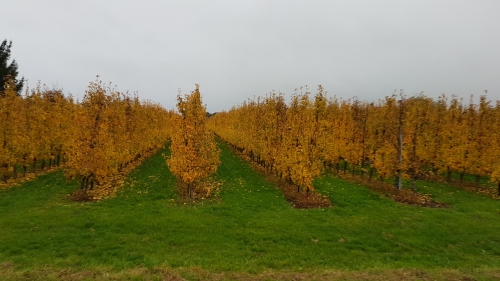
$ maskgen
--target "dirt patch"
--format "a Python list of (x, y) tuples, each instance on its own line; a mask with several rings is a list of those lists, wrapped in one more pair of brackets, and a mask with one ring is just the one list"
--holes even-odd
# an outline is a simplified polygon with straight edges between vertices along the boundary
[(68, 195), (69, 198), (75, 201), (87, 202), (88, 201), (97, 201), (108, 198), (113, 197), (118, 189), (123, 185), (128, 174), (136, 168), (142, 164), (142, 162), (158, 152), (162, 147), (159, 147), (143, 153), (134, 160), (124, 167), (115, 175), (107, 178), (99, 183), (96, 183), (93, 189), (86, 189), (88, 190), (79, 189)]
[(54, 166), (54, 167), (43, 169), (45, 170), (36, 170), (35, 172), (31, 171), (26, 173), (26, 175), (22, 175), (20, 174), (14, 177), (9, 178), (7, 181), (0, 181), (0, 190), (4, 189), (8, 189), (13, 187), (18, 186), (24, 183), (35, 179), (39, 176), (54, 172), (60, 169), (61, 167)]
[[(267, 172), (264, 168), (230, 145), (228, 145), (229, 149), (234, 153), (239, 156), (251, 165), (253, 169), (266, 178), (267, 181), (272, 183), (281, 189), (287, 201), (295, 208), (319, 208), (330, 207), (332, 204), (329, 197), (323, 196), (319, 193), (314, 191), (307, 194), (304, 192), (298, 192), (297, 186), (282, 180), (278, 177)], [(363, 177), (349, 174), (336, 174), (339, 178), (363, 185), (375, 192), (383, 194), (397, 202), (417, 206), (435, 208), (445, 208), (448, 204), (434, 201), (429, 194), (423, 194), (407, 189), (397, 190), (393, 185), (383, 182), (371, 180)]]
[(286, 200), (295, 208), (319, 208), (330, 207), (332, 204), (329, 197), (321, 195), (318, 191), (314, 191), (307, 193), (303, 191), (299, 192), (296, 185), (290, 184), (273, 175), (269, 175), (263, 171), (258, 172), (265, 177), (267, 181), (272, 183), (276, 185), (283, 193)]
[(253, 170), (257, 171), (261, 175), (269, 182), (277, 186), (283, 193), (286, 200), (295, 208), (321, 208), (330, 207), (332, 204), (330, 198), (322, 195), (318, 192), (314, 190), (308, 193), (303, 190), (301, 190), (295, 185), (288, 182), (273, 174), (269, 173), (261, 166), (257, 163), (251, 160), (251, 158), (243, 154), (228, 144), (228, 148), (235, 154), (250, 164)]
[(177, 190), (180, 196), (177, 200), (180, 203), (193, 203), (203, 201), (209, 199), (214, 199), (219, 198), (221, 189), (225, 182), (221, 181), (217, 181), (214, 177), (210, 177), (192, 184), (193, 190), (190, 198), (187, 184), (182, 181), (181, 179), (177, 179), (176, 182)]
[(327, 270), (321, 271), (309, 271), (269, 270), (257, 273), (237, 272), (218, 272), (208, 271), (197, 267), (179, 268), (160, 267), (150, 268), (131, 268), (120, 271), (104, 268), (84, 270), (80, 271), (72, 269), (57, 269), (48, 267), (29, 270), (7, 271), (0, 267), (0, 275), (3, 280), (67, 280), (71, 281), (90, 280), (153, 280), (176, 281), (192, 280), (215, 281), (237, 280), (246, 281), (268, 281), (272, 280), (281, 281), (307, 281), (312, 280), (319, 281), (354, 280), (377, 281), (398, 281), (402, 280), (413, 281), (419, 280), (424, 281), (440, 280), (445, 281), (488, 280), (497, 280), (500, 275), (500, 269), (488, 269), (468, 271), (463, 271), (455, 269), (433, 269), (429, 270), (415, 269), (387, 269), (356, 271)]
[(460, 182), (460, 180), (452, 179), (448, 179), (445, 177), (433, 175), (428, 175), (426, 178), (427, 180), (445, 183), (453, 186), (460, 189), (480, 194), (484, 194), (490, 196), (496, 200), (500, 200), (500, 196), (498, 186), (494, 186), (492, 183), (490, 186), (483, 184), (479, 184), (472, 182), (466, 181)]
[(443, 208), (447, 207), (447, 204), (441, 202), (437, 202), (433, 200), (429, 194), (424, 194), (408, 189), (397, 190), (394, 185), (388, 183), (375, 180), (369, 180), (368, 178), (355, 175), (348, 174), (344, 175), (339, 173), (336, 177), (365, 186), (371, 190), (384, 195), (400, 203), (424, 207), (437, 208)]

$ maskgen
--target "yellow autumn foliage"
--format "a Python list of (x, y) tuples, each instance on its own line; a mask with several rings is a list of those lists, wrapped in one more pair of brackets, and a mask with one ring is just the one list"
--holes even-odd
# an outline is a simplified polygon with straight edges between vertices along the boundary
[(193, 191), (197, 184), (208, 177), (216, 171), (220, 163), (219, 157), (220, 151), (217, 146), (212, 133), (206, 128), (205, 124), (207, 119), (205, 106), (202, 103), (201, 95), (199, 89), (199, 85), (196, 85), (196, 90), (182, 97), (179, 92), (177, 107), (180, 114), (175, 116), (172, 121), (174, 128), (171, 138), (171, 156), (165, 156), (167, 164), (171, 172), (187, 186), (187, 193), (190, 198), (193, 197)]

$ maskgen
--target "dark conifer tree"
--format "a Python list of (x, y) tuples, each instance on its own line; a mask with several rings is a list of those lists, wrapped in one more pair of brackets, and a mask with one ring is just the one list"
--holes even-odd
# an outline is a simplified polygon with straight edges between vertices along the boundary
[(24, 76), (20, 79), (17, 78), (18, 74), (18, 66), (16, 61), (14, 59), (9, 65), (9, 61), (11, 53), (12, 41), (8, 42), (5, 39), (0, 46), (0, 95), (2, 95), (5, 90), (5, 85), (8, 80), (12, 79), (16, 87), (16, 91), (19, 95), (22, 90), (24, 82)]

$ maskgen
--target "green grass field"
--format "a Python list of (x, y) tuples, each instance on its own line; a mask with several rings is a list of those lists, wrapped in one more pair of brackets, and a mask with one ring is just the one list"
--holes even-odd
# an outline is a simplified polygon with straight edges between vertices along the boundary
[(334, 206), (326, 209), (293, 209), (274, 186), (268, 183), (245, 162), (232, 154), (222, 142), (222, 163), (215, 178), (224, 183), (219, 198), (190, 204), (179, 203), (174, 179), (168, 170), (160, 151), (130, 174), (125, 185), (114, 198), (98, 202), (83, 203), (71, 201), (66, 195), (77, 188), (77, 183), (66, 183), (62, 172), (47, 174), (23, 185), (0, 192), (0, 275), (2, 280), (94, 280), (143, 280), (355, 280), (365, 278), (369, 280), (497, 280), (500, 276), (500, 202), (485, 195), (476, 194), (438, 183), (419, 182), (419, 191), (431, 194), (435, 200), (448, 203), (449, 208), (433, 209), (399, 204), (359, 185), (326, 176), (316, 181), (315, 186), (322, 194), (330, 196)]

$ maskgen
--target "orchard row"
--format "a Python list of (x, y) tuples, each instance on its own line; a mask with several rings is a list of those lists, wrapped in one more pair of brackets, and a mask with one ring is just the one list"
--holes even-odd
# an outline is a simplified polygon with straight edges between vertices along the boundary
[(8, 85), (0, 97), (0, 177), (6, 181), (10, 178), (19, 176), (20, 172), (25, 173), (32, 170), (65, 163), (65, 173), (68, 178), (78, 178), (81, 182), (81, 188), (92, 197), (104, 192), (98, 188), (103, 187), (107, 181), (144, 153), (163, 146), (171, 134), (171, 120), (175, 113), (167, 111), (159, 105), (148, 101), (140, 101), (137, 96), (132, 97), (117, 91), (99, 81), (90, 83), (82, 102), (75, 102), (71, 96), (65, 97), (61, 91), (44, 89), (39, 85), (35, 89), (27, 90), (24, 95), (18, 95), (13, 84)]
[(402, 95), (393, 95), (372, 103), (356, 100), (328, 99), (321, 85), (314, 97), (309, 91), (295, 93), (288, 105), (282, 94), (275, 93), (246, 102), (226, 112), (222, 112), (209, 119), (209, 126), (215, 133), (272, 172), (308, 191), (313, 191), (313, 181), (325, 168), (349, 163), (351, 168), (371, 177), (375, 174), (382, 179), (397, 178), (400, 185), (402, 178), (417, 179), (430, 174), (450, 176), (454, 172), (459, 173), (461, 181), (466, 173), (476, 175), (477, 182), (482, 177), (489, 177), (492, 182), (500, 183), (500, 102), (494, 104), (481, 95), (479, 103), (465, 103), (460, 99), (443, 95), (436, 100), (421, 94), (409, 97)]
[(98, 197), (106, 183), (130, 163), (162, 146), (171, 138), (171, 156), (166, 156), (167, 164), (191, 198), (206, 178), (218, 170), (220, 152), (217, 148), (211, 131), (266, 168), (268, 172), (277, 174), (308, 193), (314, 190), (313, 181), (327, 167), (350, 164), (353, 173), (356, 169), (371, 178), (375, 174), (382, 179), (395, 178), (401, 183), (401, 178), (417, 179), (431, 174), (448, 175), (459, 172), (461, 181), (466, 173), (475, 175), (478, 182), (481, 177), (489, 177), (492, 182), (500, 182), (500, 103), (493, 104), (481, 95), (479, 103), (466, 103), (455, 97), (442, 96), (436, 100), (422, 94), (409, 97), (394, 95), (372, 103), (356, 100), (329, 99), (321, 85), (314, 97), (309, 91), (295, 93), (287, 105), (283, 94), (272, 93), (265, 97), (252, 100), (207, 119), (198, 85), (190, 95), (178, 96), (178, 113), (166, 110), (160, 105), (121, 93), (98, 80), (90, 84), (82, 101), (76, 103), (71, 96), (65, 97), (60, 91), (43, 89), (40, 85), (21, 96), (17, 94), (13, 84), (7, 85), (6, 90), (0, 94), (0, 178), (6, 181), (28, 171), (65, 162), (65, 172), (68, 178), (79, 178), (81, 189), (91, 197)]

